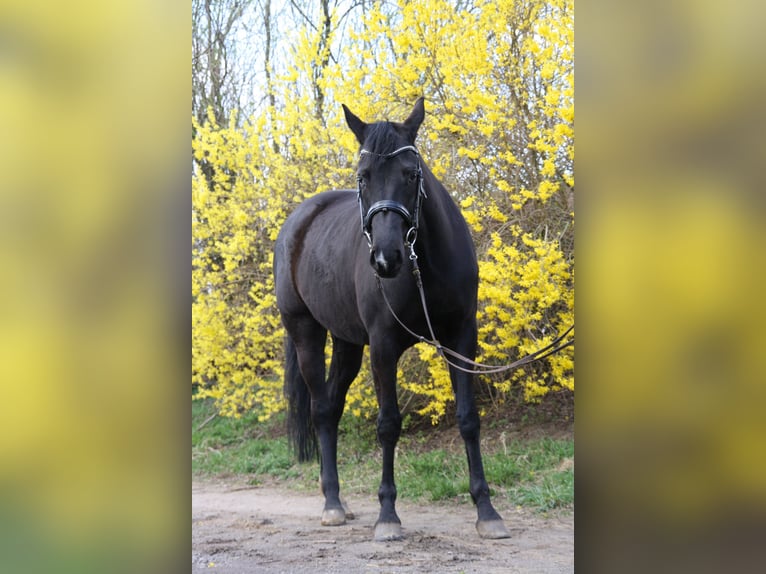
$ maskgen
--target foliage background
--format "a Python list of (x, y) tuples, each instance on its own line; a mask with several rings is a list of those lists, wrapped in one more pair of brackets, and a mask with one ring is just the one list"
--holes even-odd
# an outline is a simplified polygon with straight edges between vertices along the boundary
[[(426, 97), (427, 116), (417, 144), (432, 169), (454, 196), (472, 230), (480, 263), (479, 361), (504, 363), (542, 347), (574, 322), (574, 203), (573, 2), (569, 0), (358, 2), (297, 3), (272, 11), (271, 3), (201, 2), (195, 4), (202, 15), (219, 8), (221, 17), (198, 21), (195, 36), (223, 22), (219, 32), (239, 29), (231, 21), (262, 27), (253, 61), (261, 64), (258, 105), (223, 104), (221, 77), (232, 77), (234, 53), (248, 53), (235, 31), (231, 43), (196, 51), (195, 63), (201, 72), (194, 85), (192, 215), (193, 383), (199, 397), (213, 397), (222, 415), (237, 416), (254, 408), (263, 420), (284, 408), (281, 394), (283, 333), (275, 306), (271, 261), (273, 243), (284, 218), (302, 200), (326, 189), (352, 187), (357, 144), (342, 118), (340, 103), (345, 103), (364, 120), (404, 119), (418, 96)], [(552, 392), (574, 391), (572, 347), (533, 366), (503, 375), (476, 377), (485, 408), (499, 407), (515, 397), (533, 403)], [(430, 348), (417, 346), (399, 361), (400, 400), (404, 413), (441, 421), (453, 396), (446, 370)], [(377, 411), (369, 371), (365, 364), (348, 395), (347, 410), (354, 417), (372, 417)], [(292, 32), (280, 37), (275, 31), (292, 17)]]

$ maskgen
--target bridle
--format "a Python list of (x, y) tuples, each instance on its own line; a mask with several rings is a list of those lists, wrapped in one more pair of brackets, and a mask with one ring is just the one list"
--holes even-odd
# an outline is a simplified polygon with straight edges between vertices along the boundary
[(405, 244), (413, 247), (417, 237), (420, 211), (423, 199), (427, 197), (423, 183), (423, 177), (418, 150), (410, 145), (399, 148), (388, 154), (378, 154), (362, 148), (360, 156), (367, 155), (375, 156), (387, 160), (407, 151), (413, 152), (418, 158), (418, 163), (416, 173), (416, 184), (418, 189), (414, 211), (411, 215), (409, 211), (401, 202), (390, 200), (380, 200), (371, 205), (365, 214), (362, 203), (362, 176), (357, 176), (358, 190), (358, 200), (362, 232), (366, 239), (369, 247), (372, 248), (372, 219), (377, 213), (391, 211), (395, 212), (403, 218), (408, 228), (405, 237)]
[[(413, 331), (399, 318), (387, 297), (379, 275), (375, 273), (376, 282), (388, 310), (403, 329), (419, 341), (435, 347), (438, 353), (450, 366), (465, 372), (475, 374), (488, 374), (505, 372), (545, 358), (565, 348), (574, 344), (574, 337), (565, 339), (573, 329), (573, 325), (559, 335), (548, 345), (509, 364), (496, 366), (481, 364), (442, 345), (436, 338), (428, 310), (420, 271), (414, 247), (417, 236), (420, 211), (423, 199), (427, 198), (423, 183), (423, 179), (418, 150), (410, 145), (399, 148), (388, 154), (377, 154), (362, 148), (359, 156), (372, 155), (386, 160), (408, 151), (415, 153), (419, 160), (416, 173), (418, 190), (414, 211), (412, 215), (402, 203), (391, 200), (381, 200), (371, 205), (365, 215), (362, 203), (362, 177), (358, 175), (358, 199), (362, 232), (372, 250), (372, 219), (378, 212), (394, 211), (403, 218), (408, 227), (405, 237), (405, 245), (410, 251), (409, 259), (412, 263), (413, 271), (429, 333), (430, 339)], [(454, 362), (458, 360), (469, 367)]]

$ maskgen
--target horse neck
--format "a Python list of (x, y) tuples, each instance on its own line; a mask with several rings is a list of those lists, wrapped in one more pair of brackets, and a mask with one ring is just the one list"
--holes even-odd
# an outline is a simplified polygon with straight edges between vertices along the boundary
[(423, 200), (420, 226), (417, 241), (421, 244), (422, 258), (418, 260), (423, 265), (449, 266), (455, 264), (451, 259), (457, 254), (463, 254), (463, 257), (471, 256), (475, 258), (469, 232), (458, 208), (443, 185), (438, 181), (427, 166), (422, 165), (425, 179), (427, 198)]

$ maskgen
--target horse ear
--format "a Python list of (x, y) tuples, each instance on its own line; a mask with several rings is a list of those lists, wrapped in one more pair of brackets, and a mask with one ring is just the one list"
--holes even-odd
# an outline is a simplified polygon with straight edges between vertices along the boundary
[(424, 98), (420, 97), (416, 102), (410, 115), (404, 122), (404, 126), (408, 129), (413, 144), (418, 131), (418, 130), (425, 117)]
[(368, 124), (363, 121), (353, 114), (345, 104), (341, 104), (342, 106), (347, 124), (356, 137), (360, 144), (363, 145), (365, 138), (365, 134)]

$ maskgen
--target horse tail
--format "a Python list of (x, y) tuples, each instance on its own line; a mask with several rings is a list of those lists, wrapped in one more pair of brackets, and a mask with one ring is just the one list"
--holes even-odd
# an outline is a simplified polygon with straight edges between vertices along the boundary
[(311, 398), (309, 389), (299, 369), (296, 348), (292, 339), (287, 335), (285, 342), (284, 394), (288, 402), (287, 415), (287, 432), (294, 451), (298, 458), (299, 462), (306, 462), (317, 458), (318, 453), (316, 436), (311, 419)]

